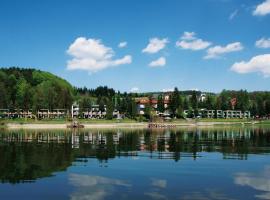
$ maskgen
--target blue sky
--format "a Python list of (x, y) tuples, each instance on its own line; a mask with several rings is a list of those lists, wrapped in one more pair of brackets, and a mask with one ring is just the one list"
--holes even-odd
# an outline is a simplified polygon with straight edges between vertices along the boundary
[[(193, 89), (218, 92), (225, 89), (270, 90), (270, 0), (148, 0), (136, 0), (94, 1), (80, 0), (68, 1), (54, 0), (40, 1), (2, 0), (0, 8), (0, 66), (6, 67), (10, 66), (33, 67), (54, 73), (66, 79), (76, 86), (93, 88), (100, 85), (107, 85), (121, 91), (156, 91), (167, 90), (177, 86), (180, 90)], [(122, 41), (122, 49), (118, 46)]]

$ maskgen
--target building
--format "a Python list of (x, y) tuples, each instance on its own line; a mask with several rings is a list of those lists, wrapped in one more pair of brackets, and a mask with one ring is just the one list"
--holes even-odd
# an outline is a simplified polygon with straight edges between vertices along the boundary
[(196, 114), (194, 110), (184, 110), (184, 115), (187, 117), (193, 117), (210, 118), (246, 118), (250, 118), (251, 116), (250, 111), (245, 111), (243, 112), (239, 110), (215, 110), (199, 109)]
[(68, 112), (66, 109), (54, 109), (51, 111), (48, 109), (39, 109), (37, 113), (37, 117), (40, 119), (53, 118), (65, 118), (67, 116)]
[(165, 110), (164, 113), (161, 113), (157, 111), (158, 103), (158, 95), (153, 95), (150, 99), (149, 97), (145, 97), (135, 98), (135, 101), (137, 105), (138, 114), (140, 115), (144, 115), (145, 114), (145, 110), (146, 106), (151, 106), (153, 109), (156, 115), (168, 117), (170, 116), (169, 109), (168, 111), (170, 97), (170, 93), (165, 93), (163, 96), (163, 101)]
[(74, 102), (72, 105), (71, 110), (71, 115), (72, 119), (75, 118), (79, 117), (79, 104), (76, 103), (78, 102)]
[(0, 109), (0, 118), (33, 118), (34, 114), (33, 116), (32, 110), (21, 110), (23, 109), (13, 110), (14, 111), (7, 109)]

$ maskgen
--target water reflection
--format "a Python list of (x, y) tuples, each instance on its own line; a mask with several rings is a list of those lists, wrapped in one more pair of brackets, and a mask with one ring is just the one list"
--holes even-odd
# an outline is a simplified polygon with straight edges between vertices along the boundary
[[(95, 158), (100, 162), (100, 166), (108, 166), (111, 159), (123, 157), (157, 159), (167, 159), (177, 161), (185, 158), (195, 160), (204, 156), (206, 152), (219, 152), (221, 159), (228, 159), (247, 160), (250, 154), (265, 154), (270, 152), (270, 137), (269, 130), (264, 128), (227, 128), (213, 129), (208, 129), (158, 130), (160, 131), (143, 130), (118, 130), (112, 131), (100, 130), (66, 131), (13, 131), (0, 133), (0, 181), (5, 182), (16, 183), (33, 181), (39, 178), (44, 177), (52, 176), (54, 172), (65, 170), (75, 162), (80, 163), (87, 162), (89, 158)], [(166, 187), (166, 181), (155, 181), (156, 186), (158, 185)]]
[(261, 172), (253, 173), (244, 172), (238, 173), (235, 176), (235, 184), (243, 186), (248, 186), (260, 192), (262, 194), (256, 194), (255, 197), (262, 199), (270, 199), (270, 166), (266, 166)]
[(76, 174), (70, 174), (69, 178), (69, 182), (77, 188), (76, 192), (71, 194), (71, 199), (74, 200), (81, 200), (85, 199), (98, 200), (103, 199), (111, 194), (112, 194), (115, 189), (115, 187), (123, 187), (127, 188), (132, 186), (130, 184), (126, 182), (121, 180), (108, 178), (99, 176), (88, 175)]

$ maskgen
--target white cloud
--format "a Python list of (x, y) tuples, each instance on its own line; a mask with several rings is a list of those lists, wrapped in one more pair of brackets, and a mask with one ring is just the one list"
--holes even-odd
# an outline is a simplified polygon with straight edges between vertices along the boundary
[(207, 50), (207, 55), (203, 58), (208, 59), (217, 58), (224, 54), (232, 52), (240, 51), (244, 48), (240, 42), (233, 42), (235, 43), (231, 43), (225, 46), (216, 46), (212, 47)]
[(161, 39), (157, 38), (151, 38), (148, 43), (147, 47), (142, 50), (143, 53), (149, 53), (151, 54), (156, 53), (164, 48), (165, 48), (166, 44), (170, 41), (166, 38)]
[(166, 88), (161, 90), (163, 91), (161, 92), (170, 92), (174, 91), (174, 88)]
[(192, 40), (197, 39), (195, 37), (196, 33), (194, 32), (184, 32), (182, 36), (181, 35), (181, 40)]
[(197, 50), (201, 50), (206, 48), (210, 46), (211, 44), (211, 42), (205, 41), (199, 38), (195, 37), (196, 33), (194, 32), (184, 32), (180, 39), (176, 42), (176, 46), (183, 49), (188, 49), (196, 51)]
[(83, 37), (79, 37), (70, 45), (67, 51), (67, 52), (71, 57), (72, 55), (72, 59), (67, 61), (67, 69), (72, 70), (85, 70), (91, 72), (95, 72), (111, 67), (126, 64), (130, 64), (132, 61), (132, 57), (129, 55), (127, 55), (122, 58), (113, 60), (114, 52), (112, 48), (108, 47), (103, 44), (102, 44), (101, 40), (93, 39), (92, 38), (88, 39)]
[(166, 65), (166, 58), (165, 57), (162, 57), (158, 58), (159, 59), (153, 61), (150, 63), (149, 64), (150, 67), (160, 67)]
[(255, 47), (262, 48), (270, 48), (270, 38), (261, 38), (260, 40), (256, 41), (255, 45), (257, 46)]
[(252, 58), (251, 59), (250, 61), (244, 62), (246, 61), (237, 62), (232, 65), (231, 70), (241, 74), (256, 72), (262, 73), (265, 77), (269, 77), (270, 75), (270, 54), (265, 54), (263, 55), (259, 55)]
[(255, 10), (253, 11), (253, 15), (256, 16), (263, 16), (269, 14), (270, 14), (270, 0), (265, 0), (264, 2), (258, 5), (257, 6)]
[(125, 41), (121, 42), (120, 42), (118, 46), (119, 48), (123, 48), (127, 46), (127, 42)]
[(237, 15), (238, 14), (238, 10), (237, 9), (235, 10), (230, 14), (229, 19), (229, 20), (233, 20)]
[(136, 93), (140, 90), (139, 89), (138, 87), (134, 87), (130, 89), (130, 92), (132, 93)]

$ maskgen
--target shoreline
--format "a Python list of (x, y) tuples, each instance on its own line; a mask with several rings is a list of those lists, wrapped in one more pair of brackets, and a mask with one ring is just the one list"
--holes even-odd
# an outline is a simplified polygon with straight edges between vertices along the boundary
[[(68, 123), (26, 123), (22, 124), (18, 123), (8, 123), (4, 126), (8, 129), (70, 129), (68, 128), (67, 127)], [(166, 123), (169, 125), (173, 125), (176, 127), (174, 128), (183, 127), (206, 127), (219, 126), (221, 125), (225, 126), (232, 125), (260, 125), (260, 123), (255, 121), (251, 122), (222, 122), (214, 121), (212, 122), (192, 122), (172, 123)], [(116, 128), (148, 128), (148, 123), (144, 122), (139, 122), (137, 123), (80, 123), (85, 127), (82, 129), (93, 129), (97, 128), (101, 129)]]

